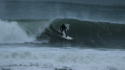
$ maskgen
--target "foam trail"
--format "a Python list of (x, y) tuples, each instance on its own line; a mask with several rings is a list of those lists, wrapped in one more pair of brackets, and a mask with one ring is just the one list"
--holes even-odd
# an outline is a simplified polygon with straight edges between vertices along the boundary
[(19, 43), (30, 42), (34, 40), (34, 39), (29, 37), (23, 29), (21, 29), (21, 28), (18, 24), (17, 22), (13, 22), (5, 21), (0, 20), (0, 43)]
[(27, 69), (24, 67), (32, 67), (34, 66), (44, 68), (51, 68), (51, 69), (55, 68), (59, 68), (68, 67), (74, 70), (123, 70), (125, 69), (124, 64), (125, 59), (123, 58), (125, 57), (124, 54), (125, 52), (123, 51), (118, 50), (106, 51), (101, 51), (89, 49), (81, 49), (83, 50), (77, 49), (70, 49), (52, 48), (26, 48), (20, 47), (22, 48), (0, 48), (0, 59), (3, 61), (0, 61), (0, 67), (12, 67), (25, 66), (22, 68)]

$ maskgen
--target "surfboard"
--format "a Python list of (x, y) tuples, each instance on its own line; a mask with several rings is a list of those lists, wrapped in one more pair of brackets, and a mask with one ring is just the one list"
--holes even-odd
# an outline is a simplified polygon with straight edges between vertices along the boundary
[(73, 38), (69, 36), (66, 37), (66, 35), (62, 35), (61, 37), (68, 40), (73, 40)]

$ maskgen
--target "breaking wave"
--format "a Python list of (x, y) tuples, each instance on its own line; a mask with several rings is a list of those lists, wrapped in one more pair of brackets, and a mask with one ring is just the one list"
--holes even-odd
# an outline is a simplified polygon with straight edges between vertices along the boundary
[[(55, 19), (53, 20), (7, 20), (9, 21), (0, 20), (1, 30), (1, 37), (0, 35), (1, 40), (0, 42), (3, 43), (23, 43), (27, 42), (42, 43), (46, 44), (49, 46), (74, 46), (91, 47), (98, 47), (103, 48), (107, 47), (114, 48), (124, 48), (125, 44), (124, 45), (125, 37), (125, 24), (116, 23), (104, 22), (100, 22), (86, 21), (75, 19)], [(62, 24), (64, 24), (68, 27), (69, 31), (68, 30), (68, 35), (74, 38), (74, 40), (72, 41), (66, 41), (60, 37), (60, 31), (59, 29)]]

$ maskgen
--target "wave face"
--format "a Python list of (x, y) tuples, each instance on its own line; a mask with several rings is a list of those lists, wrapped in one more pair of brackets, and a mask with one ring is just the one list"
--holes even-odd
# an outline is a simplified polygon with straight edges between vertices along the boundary
[[(45, 19), (47, 20), (7, 20), (9, 21), (1, 20), (0, 23), (0, 35), (0, 43), (27, 43), (25, 42), (33, 43), (37, 43), (44, 44), (48, 46), (59, 46), (78, 47), (83, 47), (83, 48), (87, 47), (96, 48), (94, 47), (103, 48), (124, 48), (125, 46), (124, 41), (125, 43), (125, 24), (114, 23), (104, 22), (100, 22), (84, 21), (76, 19), (59, 19), (51, 20)], [(74, 40), (70, 41), (64, 39), (60, 37), (60, 29), (59, 29), (62, 24), (64, 24), (68, 27), (69, 31), (68, 32), (68, 36), (70, 36), (74, 38)]]
[[(123, 24), (119, 24), (104, 22), (97, 22), (83, 21), (75, 19), (57, 19), (53, 21), (48, 29), (46, 29), (44, 33), (42, 33), (40, 37), (37, 38), (40, 40), (42, 40), (44, 38), (48, 38), (51, 44), (53, 44), (53, 43), (59, 46), (63, 46), (65, 44), (69, 44), (67, 45), (69, 46), (74, 46), (91, 47), (98, 47), (103, 48), (107, 47), (114, 48), (124, 48), (125, 44), (124, 45), (125, 39), (125, 27), (124, 29), (125, 25)], [(74, 38), (74, 40), (72, 41), (67, 41), (66, 42), (67, 43), (63, 43), (66, 41), (59, 36), (59, 31), (60, 33), (59, 29), (60, 27), (63, 23), (67, 25), (69, 25), (68, 29), (69, 27), (68, 35)]]

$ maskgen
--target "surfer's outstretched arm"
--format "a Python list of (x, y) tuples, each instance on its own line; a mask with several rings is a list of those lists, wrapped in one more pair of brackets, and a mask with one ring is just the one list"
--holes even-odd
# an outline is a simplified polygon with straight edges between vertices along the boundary
[(66, 26), (64, 26), (66, 30), (68, 30)]
[(66, 29), (68, 30), (67, 26)]

